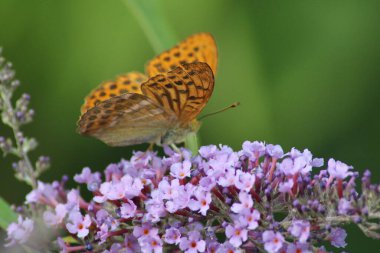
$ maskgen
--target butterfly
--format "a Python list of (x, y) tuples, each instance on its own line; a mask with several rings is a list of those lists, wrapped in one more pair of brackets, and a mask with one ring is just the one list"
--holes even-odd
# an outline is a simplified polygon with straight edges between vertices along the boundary
[(154, 143), (159, 145), (172, 144), (183, 142), (188, 134), (199, 130), (200, 123), (196, 118), (205, 106), (212, 94), (214, 86), (214, 76), (217, 64), (217, 48), (214, 38), (208, 33), (199, 33), (191, 36), (181, 42), (174, 47), (160, 54), (146, 64), (146, 75), (138, 72), (131, 72), (119, 76), (113, 81), (105, 81), (85, 98), (85, 102), (81, 108), (81, 114), (78, 124), (78, 132), (83, 135), (91, 136), (99, 139), (110, 146), (125, 146), (144, 143)]

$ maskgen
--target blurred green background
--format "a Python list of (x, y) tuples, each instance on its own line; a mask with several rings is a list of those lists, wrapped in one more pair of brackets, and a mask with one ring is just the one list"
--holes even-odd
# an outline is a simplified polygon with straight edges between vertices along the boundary
[[(207, 31), (212, 33), (216, 39), (219, 50), (219, 65), (214, 94), (204, 112), (212, 112), (235, 101), (242, 102), (239, 108), (206, 119), (200, 131), (202, 144), (227, 144), (238, 150), (244, 140), (259, 140), (282, 145), (285, 151), (294, 146), (300, 149), (309, 148), (316, 156), (326, 158), (333, 157), (352, 165), (361, 171), (371, 167), (375, 180), (380, 180), (379, 164), (380, 94), (380, 1), (270, 1), (196, 0), (188, 1), (162, 0), (160, 6), (167, 20), (180, 40), (196, 32)], [(143, 71), (144, 63), (155, 55), (152, 48), (136, 19), (122, 1), (80, 0), (53, 1), (43, 0), (0, 0), (0, 44), (4, 49), (4, 54), (14, 65), (22, 85), (19, 92), (31, 93), (32, 105), (36, 112), (35, 121), (24, 129), (27, 135), (36, 137), (41, 145), (32, 154), (32, 158), (42, 154), (51, 156), (53, 167), (41, 178), (46, 181), (60, 178), (64, 174), (72, 176), (86, 166), (102, 171), (107, 164), (130, 157), (133, 148), (111, 148), (97, 140), (80, 136), (75, 131), (80, 107), (86, 94), (102, 81), (114, 78), (118, 74), (133, 70)], [(29, 188), (15, 179), (10, 164), (13, 159), (0, 160), (0, 195), (12, 203), (22, 203)], [(349, 227), (347, 252), (356, 252), (379, 252), (380, 242), (364, 237), (358, 229)], [(0, 126), (0, 136), (8, 133), (4, 126)], [(133, 149), (140, 149), (146, 146), (140, 146)]]

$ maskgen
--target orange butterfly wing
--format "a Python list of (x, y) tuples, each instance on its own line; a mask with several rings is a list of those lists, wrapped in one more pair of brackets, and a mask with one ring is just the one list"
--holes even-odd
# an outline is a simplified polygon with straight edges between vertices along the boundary
[(160, 74), (151, 78), (146, 82), (142, 84), (141, 89), (144, 94), (157, 104), (169, 111), (173, 111), (177, 116), (180, 123), (185, 124), (191, 121), (199, 114), (206, 104), (212, 94), (214, 86), (214, 79), (213, 72), (207, 63), (198, 62), (196, 63), (184, 64), (165, 74)]
[(159, 74), (165, 73), (173, 69), (178, 66), (188, 63), (199, 62), (206, 62), (211, 68), (214, 74), (216, 74), (217, 62), (217, 49), (215, 41), (212, 35), (208, 33), (199, 33), (191, 36), (186, 39), (171, 49), (164, 52), (160, 54), (156, 57), (147, 63), (146, 68), (146, 72), (149, 77), (155, 76)]
[(119, 95), (126, 93), (136, 93), (141, 94), (141, 83), (145, 82), (148, 78), (145, 75), (138, 72), (131, 72), (126, 74), (117, 76), (116, 81), (107, 81), (102, 83), (98, 87), (91, 91), (89, 95), (85, 98), (85, 102), (81, 108), (81, 112), (82, 114), (99, 103), (106, 100)]

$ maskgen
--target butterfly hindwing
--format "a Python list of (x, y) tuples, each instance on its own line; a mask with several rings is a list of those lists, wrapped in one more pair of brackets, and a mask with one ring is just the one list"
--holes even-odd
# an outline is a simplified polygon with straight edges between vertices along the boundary
[(85, 103), (83, 105), (81, 109), (82, 114), (99, 103), (113, 97), (118, 96), (125, 93), (136, 93), (141, 94), (141, 83), (146, 81), (148, 79), (145, 75), (138, 72), (131, 72), (126, 74), (117, 76), (116, 81), (108, 81), (104, 82), (92, 91), (90, 93), (85, 99)]
[(78, 125), (78, 130), (80, 134), (93, 136), (101, 140), (111, 146), (123, 146), (149, 142), (149, 143), (156, 142), (164, 134), (166, 130), (173, 126), (176, 120), (175, 115), (168, 112), (143, 95), (134, 93), (128, 93), (108, 99), (99, 103), (81, 116)]
[(186, 101), (186, 105), (181, 114), (179, 119), (183, 122), (188, 122), (197, 117), (207, 103), (213, 92), (214, 86), (214, 76), (213, 72), (208, 64), (199, 62), (201, 63), (195, 63), (184, 65), (185, 72), (190, 76), (191, 81), (189, 81), (185, 84), (189, 87), (189, 95)]
[(180, 123), (187, 123), (196, 117), (201, 111), (206, 104), (213, 91), (214, 83), (214, 78), (212, 70), (207, 63), (198, 62), (196, 63), (184, 64), (165, 74), (161, 74), (150, 79), (146, 82), (142, 84), (141, 88), (144, 95), (148, 97), (157, 104), (161, 106), (168, 111), (173, 111), (177, 116)]
[(206, 62), (211, 68), (214, 74), (216, 73), (217, 61), (217, 49), (215, 41), (212, 35), (208, 33), (199, 33), (191, 36), (186, 39), (171, 49), (164, 52), (159, 55), (147, 63), (146, 68), (146, 74), (150, 77), (160, 74), (165, 73), (179, 66), (187, 63), (200, 62)]

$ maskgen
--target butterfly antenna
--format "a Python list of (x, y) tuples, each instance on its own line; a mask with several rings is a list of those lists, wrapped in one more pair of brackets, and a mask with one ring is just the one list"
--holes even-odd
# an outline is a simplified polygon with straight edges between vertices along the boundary
[(235, 102), (230, 105), (222, 109), (215, 112), (210, 113), (202, 116), (202, 117), (199, 118), (199, 120), (203, 119), (209, 116), (210, 116), (223, 112), (232, 108), (234, 108), (240, 105), (240, 102)]

